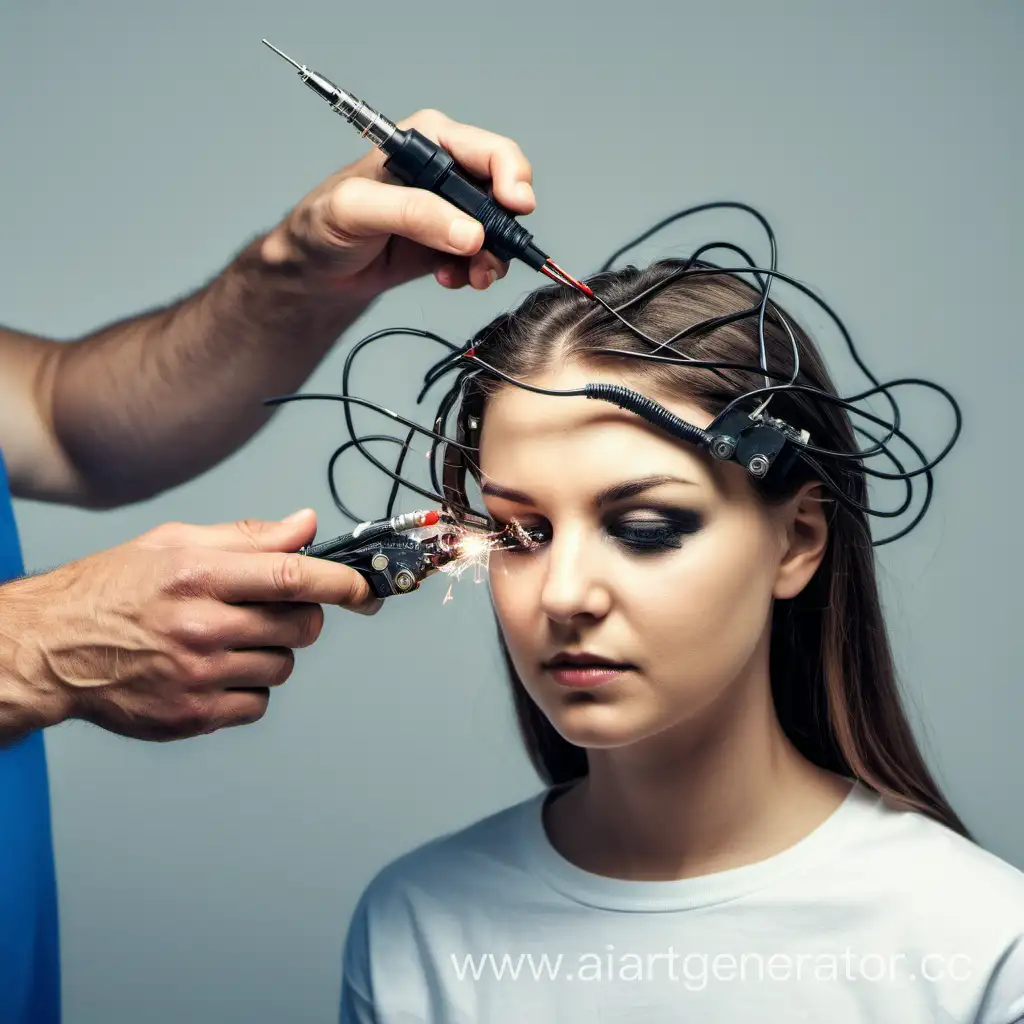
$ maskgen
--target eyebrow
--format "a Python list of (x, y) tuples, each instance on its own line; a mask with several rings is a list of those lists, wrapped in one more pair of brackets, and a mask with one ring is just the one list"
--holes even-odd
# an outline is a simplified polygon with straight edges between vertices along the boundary
[[(595, 498), (594, 505), (599, 508), (637, 495), (659, 486), (669, 483), (678, 483), (686, 485), (697, 486), (694, 481), (674, 476), (656, 475), (637, 479), (616, 484), (600, 492)], [(481, 485), (481, 494), (501, 498), (518, 504), (531, 505), (536, 504), (530, 496), (522, 492), (491, 483), (485, 483)]]

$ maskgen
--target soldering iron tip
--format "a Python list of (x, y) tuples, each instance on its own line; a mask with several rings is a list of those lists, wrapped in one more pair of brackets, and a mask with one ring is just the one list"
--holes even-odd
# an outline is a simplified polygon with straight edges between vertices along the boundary
[(272, 44), (265, 38), (261, 41), (280, 56), (291, 64), (300, 71), (304, 70), (301, 66)]

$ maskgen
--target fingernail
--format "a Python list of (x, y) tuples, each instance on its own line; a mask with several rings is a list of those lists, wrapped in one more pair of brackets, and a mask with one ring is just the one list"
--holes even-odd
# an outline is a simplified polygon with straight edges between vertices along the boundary
[(477, 222), (469, 219), (462, 218), (452, 223), (449, 233), (449, 241), (452, 247), (460, 251), (467, 251), (474, 247), (477, 241), (479, 233), (479, 226)]
[(487, 272), (486, 277), (487, 287), (494, 284), (498, 278), (498, 274), (496, 270), (492, 269)]
[(306, 514), (312, 510), (307, 508), (295, 511), (282, 519), (281, 522), (285, 524), (290, 524), (298, 521), (306, 515)]
[(521, 199), (525, 201), (530, 201), (535, 200), (534, 192), (530, 184), (522, 181), (517, 187), (517, 192)]

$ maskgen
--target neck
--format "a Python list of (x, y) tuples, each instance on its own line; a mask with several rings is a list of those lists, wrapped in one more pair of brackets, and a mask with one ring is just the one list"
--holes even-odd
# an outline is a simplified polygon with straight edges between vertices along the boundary
[(824, 821), (838, 806), (849, 790), (849, 780), (817, 767), (802, 756), (785, 735), (773, 709), (766, 659), (762, 671), (751, 672), (728, 688), (719, 700), (695, 717), (657, 735), (626, 747), (588, 751), (589, 776), (550, 806), (547, 823), (552, 842), (566, 858), (594, 873), (633, 879), (676, 879), (711, 873), (755, 862), (787, 849)]

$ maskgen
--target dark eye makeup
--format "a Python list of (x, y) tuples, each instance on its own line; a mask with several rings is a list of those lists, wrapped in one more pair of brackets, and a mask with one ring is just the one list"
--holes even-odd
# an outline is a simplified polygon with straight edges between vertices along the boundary
[(635, 553), (654, 552), (681, 547), (684, 538), (697, 532), (702, 527), (702, 519), (697, 511), (680, 509), (661, 509), (656, 512), (645, 510), (642, 514), (632, 513), (617, 518), (606, 526), (609, 534)]
[[(673, 508), (650, 508), (616, 514), (605, 519), (604, 528), (612, 539), (632, 554), (654, 554), (681, 547), (683, 540), (702, 529), (703, 519), (699, 512), (691, 509)], [(504, 532), (509, 539), (505, 551), (527, 553), (532, 549), (531, 545), (542, 545), (551, 539), (551, 526), (544, 521), (525, 522), (517, 521), (517, 527), (494, 519), (494, 530)]]

